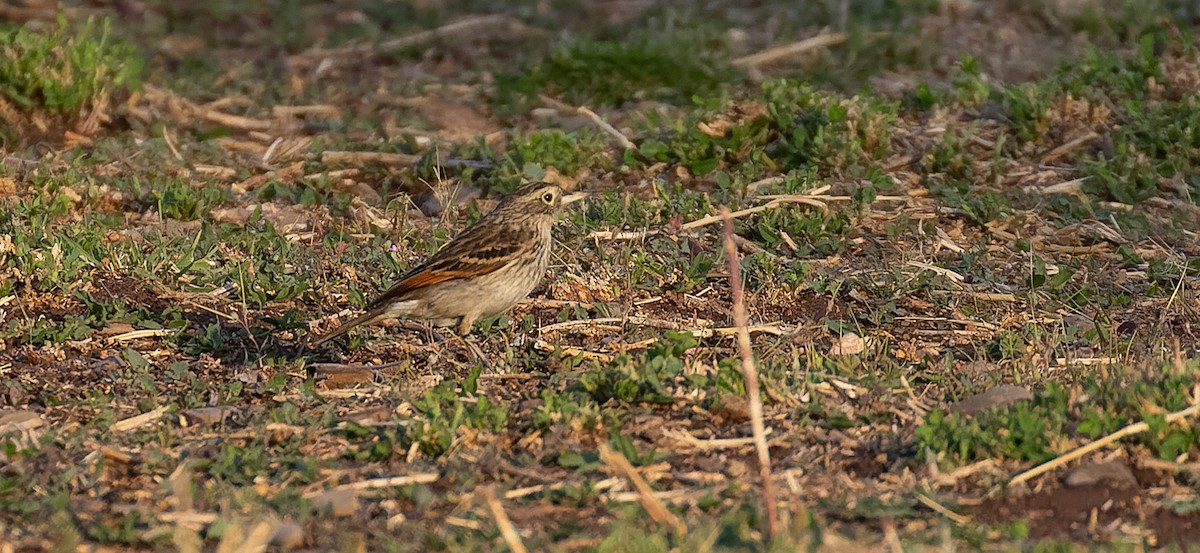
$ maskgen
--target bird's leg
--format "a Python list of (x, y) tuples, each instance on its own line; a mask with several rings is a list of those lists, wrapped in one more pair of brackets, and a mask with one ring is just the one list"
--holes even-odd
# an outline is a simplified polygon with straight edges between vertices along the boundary
[(484, 368), (490, 372), (494, 372), (494, 367), (491, 362), (474, 342), (469, 339), (469, 335), (478, 317), (473, 314), (469, 314), (462, 317), (457, 328), (458, 337), (466, 347), (472, 351)]
[(494, 373), (495, 371), (495, 367), (478, 346), (471, 337), (461, 336), (459, 338), (476, 357), (487, 372)]
[(473, 328), (473, 324), (478, 318), (478, 316), (474, 314), (467, 314), (461, 318), (457, 327), (457, 333), (461, 336), (467, 336)]

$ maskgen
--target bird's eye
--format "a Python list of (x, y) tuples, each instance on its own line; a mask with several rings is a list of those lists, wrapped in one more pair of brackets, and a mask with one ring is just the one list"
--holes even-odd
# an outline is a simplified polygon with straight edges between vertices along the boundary
[(554, 194), (551, 192), (547, 192), (542, 196), (542, 200), (546, 203), (549, 204), (553, 202), (554, 198)]

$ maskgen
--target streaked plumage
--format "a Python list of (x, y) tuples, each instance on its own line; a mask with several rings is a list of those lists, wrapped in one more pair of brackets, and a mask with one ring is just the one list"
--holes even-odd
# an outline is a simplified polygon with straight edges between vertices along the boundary
[(422, 264), (403, 276), (396, 284), (369, 304), (364, 314), (313, 340), (312, 345), (316, 346), (361, 325), (388, 319), (409, 319), (426, 320), (437, 326), (456, 326), (459, 334), (468, 334), (476, 320), (504, 312), (532, 292), (546, 271), (551, 253), (551, 229), (555, 216), (562, 206), (583, 198), (584, 194), (565, 195), (559, 187), (545, 183), (534, 183), (520, 188), (474, 225), (467, 229)]

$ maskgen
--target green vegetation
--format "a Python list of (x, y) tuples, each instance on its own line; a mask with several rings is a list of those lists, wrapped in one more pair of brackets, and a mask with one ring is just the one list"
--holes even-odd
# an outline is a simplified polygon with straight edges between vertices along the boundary
[[(1200, 524), (1190, 469), (1200, 448), (1194, 417), (1168, 424), (1164, 418), (1196, 401), (1200, 274), (1198, 62), (1187, 4), (1096, 0), (1094, 13), (1041, 3), (1014, 11), (911, 0), (758, 5), (631, 5), (606, 16), (578, 2), (344, 4), (275, 0), (259, 5), (184, 6), (152, 0), (139, 17), (35, 22), (0, 32), (0, 92), (6, 148), (0, 176), (0, 540), (22, 550), (100, 546), (121, 550), (206, 550), (258, 544), (271, 550), (488, 551), (508, 548), (490, 492), (530, 551), (764, 551), (880, 549), (893, 528), (903, 548), (1058, 550), (1162, 546)], [(411, 324), (364, 328), (346, 341), (312, 350), (306, 340), (352, 314), (486, 211), (496, 195), (541, 177), (594, 193), (555, 226), (551, 268), (531, 301), (481, 323), (469, 337)], [(769, 537), (732, 310), (719, 209), (738, 211), (734, 226), (782, 527)], [(1137, 467), (1138, 489), (1062, 488), (1060, 470), (1037, 478), (1026, 493), (1000, 493), (1013, 474), (1143, 420), (1149, 428), (1083, 460), (1117, 460)], [(1004, 383), (1022, 386), (1032, 398), (964, 415), (954, 404)], [(599, 456), (604, 445), (626, 458), (665, 507), (652, 517), (630, 478)], [(838, 39), (767, 63), (745, 57), (822, 33)], [(1037, 54), (1012, 71), (1010, 29), (1028, 29)], [(334, 149), (413, 154), (337, 162), (322, 157)], [(479, 25), (458, 33), (412, 34), (465, 20)], [(559, 104), (592, 108), (611, 130)], [(105, 130), (61, 140), (88, 120)], [(163, 92), (127, 96), (142, 78)], [(1088, 51), (1068, 49), (1077, 32), (1096, 45)], [(978, 45), (979, 23), (998, 30)]]
[(1136, 422), (1146, 422), (1151, 428), (1137, 439), (1152, 454), (1163, 459), (1172, 459), (1200, 445), (1200, 437), (1191, 424), (1168, 424), (1164, 418), (1167, 413), (1182, 410), (1192, 403), (1188, 393), (1197, 383), (1197, 366), (1173, 368), (1166, 365), (1116, 379), (1087, 376), (1068, 386), (1052, 381), (1030, 401), (972, 416), (945, 412), (939, 409), (929, 414), (915, 432), (918, 449), (940, 456), (951, 467), (991, 458), (1002, 458), (1043, 462), (1064, 453), (1062, 446), (1100, 438)]
[(0, 107), (0, 139), (9, 143), (30, 132), (46, 133), (51, 125), (73, 126), (83, 118), (111, 110), (114, 99), (139, 86), (143, 61), (137, 50), (110, 37), (110, 21), (106, 19), (101, 22), (89, 18), (80, 28), (70, 28), (65, 18), (59, 17), (57, 25), (49, 31), (38, 31), (23, 27), (0, 32), (0, 98), (6, 103)]
[(498, 83), (496, 104), (514, 109), (513, 102), (537, 102), (539, 94), (548, 95), (570, 104), (604, 107), (645, 100), (684, 102), (695, 96), (710, 97), (719, 95), (725, 82), (730, 81), (735, 75), (719, 42), (716, 37), (678, 32), (671, 34), (648, 33), (611, 41), (578, 40), (562, 44), (543, 59), (533, 64), (522, 73), (508, 76)]

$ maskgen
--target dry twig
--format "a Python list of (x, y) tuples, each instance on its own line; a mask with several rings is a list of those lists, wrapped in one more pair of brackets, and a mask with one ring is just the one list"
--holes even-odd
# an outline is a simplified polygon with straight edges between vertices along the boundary
[(292, 56), (289, 61), (293, 63), (304, 62), (333, 57), (359, 57), (396, 52), (427, 43), (444, 36), (478, 36), (483, 30), (495, 28), (505, 29), (509, 35), (521, 33), (532, 34), (542, 34), (547, 31), (529, 26), (520, 21), (505, 15), (496, 15), (473, 16), (430, 30), (420, 32), (375, 44), (360, 44), (337, 48), (314, 48), (296, 56)]
[(1041, 163), (1049, 163), (1065, 155), (1075, 149), (1101, 137), (1095, 131), (1089, 131), (1083, 135), (1052, 149), (1041, 156)]
[[(633, 316), (635, 317), (614, 317), (570, 320), (543, 326), (538, 329), (540, 334), (578, 327), (593, 327), (612, 324), (629, 324), (691, 333), (694, 337), (701, 338), (735, 335), (740, 331), (739, 327), (691, 327), (667, 320)], [(763, 333), (778, 336), (793, 331), (776, 325), (755, 325), (746, 327), (750, 333)]]
[[(1009, 481), (1009, 487), (1021, 483), (1080, 458), (1089, 453), (1097, 450), (1128, 436), (1144, 432), (1149, 429), (1149, 425), (1144, 421), (1129, 425), (1102, 438), (1096, 440), (1017, 475)], [(1164, 419), (1167, 424), (1200, 414), (1200, 402), (1185, 409), (1167, 414)]]
[[(679, 441), (693, 448), (703, 451), (708, 451), (732, 448), (736, 448), (755, 444), (755, 437), (743, 438), (718, 438), (700, 439), (685, 430), (678, 430), (664, 429), (664, 435), (668, 437)], [(770, 434), (771, 429), (767, 428), (765, 434)]]
[(270, 120), (259, 119), (226, 113), (208, 106), (199, 105), (174, 93), (148, 84), (144, 84), (144, 97), (148, 101), (164, 105), (174, 114), (186, 118), (199, 119), (217, 125), (245, 131), (268, 131), (273, 127)]
[(142, 330), (136, 330), (108, 337), (104, 339), (104, 343), (119, 343), (144, 338), (170, 336), (178, 332), (172, 329), (144, 329)]
[[(370, 490), (384, 488), (397, 487), (420, 483), (430, 483), (436, 481), (439, 477), (439, 473), (417, 473), (417, 474), (398, 476), (380, 478), (362, 481), (353, 482), (335, 487), (334, 490)], [(317, 492), (311, 495), (318, 495), (323, 492)]]
[(585, 106), (573, 107), (545, 94), (539, 94), (541, 101), (552, 109), (558, 112), (560, 116), (571, 115), (578, 115), (586, 118), (616, 141), (619, 146), (626, 150), (636, 149), (636, 145), (631, 140), (589, 108)]
[(773, 47), (757, 53), (741, 57), (733, 60), (733, 66), (752, 68), (768, 64), (785, 58), (794, 56), (817, 49), (835, 45), (847, 40), (849, 35), (845, 33), (829, 33), (818, 35), (782, 46)]
[(615, 357), (614, 355), (586, 350), (575, 346), (555, 344), (542, 339), (537, 339), (533, 345), (537, 350), (551, 352), (560, 351), (562, 355), (573, 357), (577, 356), (587, 360), (595, 360), (604, 363), (612, 361)]
[[(764, 204), (731, 212), (730, 217), (735, 219), (775, 208), (783, 205), (797, 203), (809, 205), (820, 209), (823, 213), (828, 213), (828, 202), (835, 202), (852, 201), (852, 196), (832, 196), (824, 194), (831, 187), (823, 186), (808, 194), (798, 195), (767, 195), (761, 197), (770, 201)], [(644, 231), (615, 232), (611, 231), (594, 231), (588, 237), (596, 239), (625, 240), (639, 240), (663, 232), (663, 229), (652, 229)], [(692, 230), (723, 221), (722, 214), (706, 216), (679, 226), (681, 231)], [(888, 196), (876, 196), (875, 201), (907, 201), (905, 196)]]
[(645, 479), (641, 476), (624, 455), (611, 449), (607, 444), (602, 443), (599, 448), (600, 459), (611, 467), (615, 472), (622, 475), (632, 483), (643, 507), (654, 521), (668, 526), (679, 535), (685, 535), (686, 527), (663, 503), (656, 495)]
[(764, 498), (767, 514), (769, 535), (773, 540), (778, 533), (779, 523), (773, 481), (771, 477), (770, 457), (763, 418), (762, 405), (758, 383), (758, 375), (753, 354), (748, 327), (748, 317), (742, 291), (739, 257), (736, 244), (733, 238), (734, 232), (732, 215), (727, 208), (722, 208), (721, 215), (723, 222), (724, 247), (729, 269), (729, 278), (733, 307), (733, 314), (737, 332), (738, 347), (742, 360), (742, 371), (745, 382), (754, 441), (757, 451)]
[[(388, 152), (327, 151), (326, 151), (321, 154), (321, 163), (368, 164), (377, 164), (393, 166), (406, 166), (413, 165), (421, 161), (424, 157), (423, 155)], [(492, 164), (486, 161), (455, 159), (435, 159), (434, 164), (442, 167), (455, 168), (490, 168)]]
[(511, 551), (514, 553), (526, 553), (527, 551), (518, 533), (504, 510), (503, 506), (497, 497), (495, 492), (494, 485), (490, 485), (485, 487), (483, 491), (485, 501), (494, 518), (503, 538)]
[(949, 519), (957, 524), (962, 525), (970, 522), (970, 518), (966, 516), (957, 513), (942, 505), (935, 500), (921, 493), (916, 493), (917, 500), (931, 509)]
[(168, 412), (169, 408), (164, 406), (135, 416), (118, 421), (109, 428), (115, 432), (122, 432), (136, 429), (147, 424), (153, 423), (162, 418), (162, 416)]
[(633, 150), (637, 148), (633, 142), (621, 132), (611, 125), (590, 109), (584, 106), (580, 106), (576, 110), (578, 114), (585, 116), (604, 132), (609, 135), (625, 150)]

